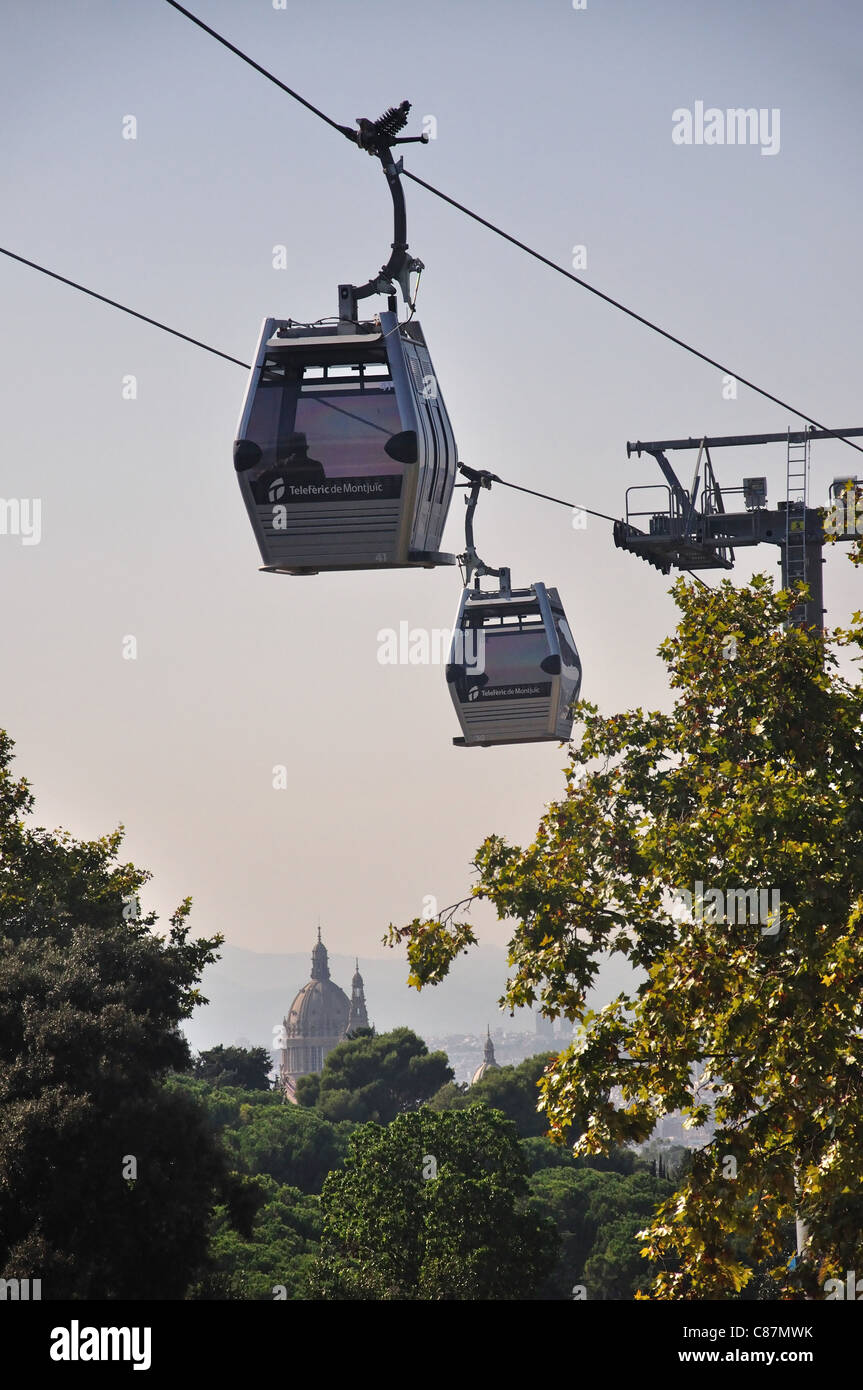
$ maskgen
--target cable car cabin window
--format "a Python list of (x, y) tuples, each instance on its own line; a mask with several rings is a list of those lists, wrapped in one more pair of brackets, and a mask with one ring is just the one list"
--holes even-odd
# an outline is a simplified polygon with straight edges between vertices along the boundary
[(519, 627), (512, 625), (484, 628), (481, 646), (477, 647), (477, 664), (481, 671), (475, 678), (469, 667), (467, 671), (467, 684), (480, 686), (482, 693), (480, 698), (488, 698), (492, 689), (511, 694), (549, 695), (551, 687), (549, 675), (542, 669), (541, 663), (548, 655), (548, 637), (542, 624)]
[(360, 368), (354, 365), (340, 364), (330, 365), (326, 370), (326, 376), (328, 380), (350, 378), (359, 379)]
[[(549, 695), (552, 688), (548, 674), (542, 668), (542, 663), (549, 654), (549, 640), (542, 623), (507, 623), (481, 627), (474, 636), (471, 623), (471, 637), (466, 640), (467, 668), (464, 674), (467, 691), (460, 698), (484, 700), (508, 695), (512, 698), (518, 695)], [(470, 687), (477, 687), (477, 695), (471, 696)]]
[(257, 503), (355, 502), (364, 499), (397, 499), (401, 494), (403, 466), (384, 451), (388, 441), (402, 429), (395, 393), (386, 364), (333, 363), (301, 367), (275, 355), (265, 358), (245, 435), (262, 449), (261, 461), (247, 475)]
[(580, 670), (581, 666), (574, 640), (567, 621), (562, 611), (553, 606), (552, 610), (559, 643), (563, 666)]

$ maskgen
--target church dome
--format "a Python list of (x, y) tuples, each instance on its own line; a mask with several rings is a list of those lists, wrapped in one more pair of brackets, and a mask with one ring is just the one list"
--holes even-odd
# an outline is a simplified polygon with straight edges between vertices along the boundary
[(326, 948), (319, 939), (312, 952), (312, 978), (297, 994), (286, 1017), (286, 1030), (288, 1038), (341, 1039), (347, 1028), (350, 1009), (350, 1003), (346, 995), (330, 978)]
[(495, 1057), (493, 1044), (490, 1035), (490, 1029), (487, 1027), (487, 1037), (484, 1048), (484, 1057), (483, 1061), (474, 1073), (470, 1084), (472, 1085), (479, 1081), (492, 1070), (500, 1069), (499, 1065), (496, 1061)]
[(347, 995), (331, 980), (311, 980), (295, 997), (287, 1017), (287, 1037), (326, 1038), (343, 1035), (346, 1030), (350, 1006)]
[(302, 1077), (322, 1072), (327, 1057), (337, 1046), (358, 1029), (370, 1027), (365, 1000), (363, 983), (357, 963), (352, 983), (351, 1000), (330, 978), (327, 950), (322, 942), (319, 924), (317, 940), (312, 952), (311, 979), (296, 995), (285, 1018), (279, 1073), (281, 1085), (287, 1100), (297, 1103), (297, 1084)]

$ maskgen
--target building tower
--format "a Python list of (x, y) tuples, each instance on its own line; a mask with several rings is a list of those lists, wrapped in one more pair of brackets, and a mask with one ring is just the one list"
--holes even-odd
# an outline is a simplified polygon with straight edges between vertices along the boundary
[(352, 992), (347, 1029), (348, 1034), (353, 1033), (356, 1029), (369, 1027), (368, 1017), (364, 993), (364, 983), (358, 967), (358, 959), (355, 957), (355, 973), (352, 979)]
[(499, 1065), (496, 1061), (495, 1057), (493, 1044), (490, 1035), (490, 1029), (487, 1024), (487, 1038), (484, 1047), (484, 1054), (483, 1061), (474, 1073), (470, 1084), (472, 1085), (483, 1078), (490, 1070), (499, 1069)]
[(313, 949), (311, 979), (297, 994), (284, 1021), (284, 1045), (281, 1051), (280, 1081), (288, 1099), (294, 1099), (296, 1081), (303, 1075), (321, 1071), (326, 1056), (345, 1037), (351, 1007), (346, 995), (330, 978), (327, 949), (322, 942), (319, 925), (317, 941)]

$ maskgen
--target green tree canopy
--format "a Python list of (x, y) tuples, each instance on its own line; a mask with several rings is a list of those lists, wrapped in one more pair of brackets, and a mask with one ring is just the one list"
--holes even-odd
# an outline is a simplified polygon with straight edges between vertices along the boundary
[(319, 1193), (328, 1172), (343, 1163), (350, 1124), (333, 1125), (316, 1112), (280, 1101), (278, 1105), (245, 1108), (238, 1125), (223, 1132), (223, 1143), (239, 1170), (252, 1174), (268, 1174), (278, 1183), (293, 1186), (306, 1193)]
[(644, 1163), (632, 1149), (618, 1149), (606, 1154), (593, 1154), (576, 1157), (571, 1146), (553, 1142), (543, 1136), (533, 1136), (520, 1141), (521, 1150), (531, 1174), (553, 1167), (587, 1168), (618, 1173), (627, 1176), (638, 1170), (648, 1172), (652, 1171), (650, 1163)]
[(209, 1215), (228, 1177), (207, 1120), (193, 1100), (163, 1087), (165, 1073), (188, 1066), (189, 1053), (178, 1027), (202, 998), (196, 987), (203, 967), (215, 958), (220, 938), (189, 940), (187, 900), (172, 917), (167, 937), (154, 935), (155, 916), (141, 917), (137, 897), (148, 875), (117, 859), (122, 833), (83, 843), (62, 832), (52, 834), (29, 823), (34, 800), (26, 783), (11, 775), (11, 741), (0, 733), (0, 1277), (41, 1277), (43, 1298), (180, 1298), (205, 1255)]
[(454, 1074), (443, 1052), (430, 1053), (424, 1041), (409, 1029), (402, 1027), (380, 1035), (367, 1033), (342, 1042), (327, 1055), (320, 1077), (302, 1078), (297, 1090), (298, 1102), (304, 1106), (314, 1106), (327, 1120), (373, 1121), (386, 1125), (399, 1114), (425, 1104)]
[(645, 1242), (636, 1235), (647, 1224), (658, 1204), (671, 1195), (673, 1184), (642, 1171), (628, 1174), (558, 1165), (536, 1172), (529, 1181), (534, 1211), (553, 1220), (560, 1237), (560, 1257), (541, 1290), (543, 1298), (571, 1299), (575, 1285), (584, 1285), (587, 1300), (629, 1300), (648, 1287), (652, 1272), (640, 1254)]
[(219, 1045), (199, 1053), (192, 1066), (193, 1073), (197, 1078), (208, 1082), (217, 1088), (238, 1087), (248, 1090), (271, 1090), (269, 1075), (272, 1068), (272, 1057), (265, 1047), (246, 1048)]
[(539, 1080), (555, 1054), (547, 1052), (532, 1055), (517, 1065), (509, 1065), (491, 1069), (478, 1081), (468, 1087), (460, 1087), (452, 1081), (440, 1089), (429, 1101), (429, 1108), (436, 1110), (464, 1109), (473, 1104), (482, 1103), (501, 1112), (514, 1122), (521, 1137), (544, 1135), (548, 1127), (544, 1113), (538, 1110), (541, 1097), (538, 1087)]
[(362, 1125), (351, 1136), (345, 1168), (326, 1178), (321, 1201), (323, 1223), (320, 1260), (314, 1286), (318, 1297), (345, 1299), (456, 1300), (529, 1298), (554, 1262), (557, 1241), (552, 1224), (526, 1207), (527, 1180), (514, 1126), (498, 1113), (479, 1105), (462, 1112), (436, 1113), (426, 1108), (397, 1116), (388, 1126)]
[[(582, 739), (570, 756), (565, 795), (544, 814), (534, 843), (523, 850), (492, 834), (478, 850), (474, 896), (492, 900), (501, 918), (514, 920), (506, 1005), (534, 1005), (583, 1025), (582, 1039), (560, 1055), (543, 1084), (551, 1131), (563, 1134), (578, 1115), (590, 1118), (576, 1149), (583, 1154), (649, 1138), (658, 1119), (679, 1109), (693, 1126), (713, 1116), (716, 1137), (695, 1154), (677, 1195), (656, 1214), (646, 1248), (669, 1267), (654, 1284), (659, 1297), (734, 1297), (764, 1262), (773, 1262), (786, 1298), (821, 1290), (825, 1279), (863, 1265), (863, 1005), (863, 687), (838, 673), (839, 648), (861, 661), (863, 616), (829, 638), (785, 626), (795, 600), (758, 576), (748, 586), (699, 589), (679, 579), (673, 591), (682, 616), (675, 634), (661, 646), (675, 700), (669, 713), (637, 709), (604, 718), (591, 704), (581, 705)], [(389, 935), (407, 939), (413, 984), (438, 981), (475, 935), (467, 924), (416, 922)], [(586, 995), (605, 952), (622, 954), (639, 972), (639, 983), (594, 1015), (586, 1007)], [(787, 1232), (797, 1210), (809, 1231), (806, 1258), (789, 1271)]]
[(279, 1091), (271, 1090), (264, 1091), (258, 1090), (248, 1091), (232, 1086), (221, 1089), (194, 1077), (189, 1073), (171, 1073), (167, 1079), (166, 1085), (193, 1098), (204, 1110), (211, 1128), (217, 1132), (227, 1127), (235, 1127), (246, 1122), (249, 1112), (254, 1109), (275, 1109), (284, 1105), (283, 1095)]
[(267, 1301), (282, 1297), (291, 1300), (310, 1298), (310, 1279), (315, 1268), (319, 1248), (321, 1217), (319, 1201), (294, 1187), (280, 1184), (268, 1176), (259, 1180), (263, 1198), (252, 1227), (245, 1235), (238, 1233), (224, 1205), (216, 1208), (212, 1230), (211, 1259), (212, 1270), (194, 1289), (192, 1296), (197, 1299), (237, 1299)]
[[(592, 1300), (631, 1300), (637, 1293), (643, 1295), (648, 1290), (653, 1271), (646, 1267), (641, 1252), (644, 1242), (642, 1230), (653, 1210), (640, 1215), (623, 1215), (599, 1229), (592, 1251), (584, 1266), (582, 1280)], [(650, 1208), (654, 1208), (665, 1194), (665, 1191), (651, 1193)]]

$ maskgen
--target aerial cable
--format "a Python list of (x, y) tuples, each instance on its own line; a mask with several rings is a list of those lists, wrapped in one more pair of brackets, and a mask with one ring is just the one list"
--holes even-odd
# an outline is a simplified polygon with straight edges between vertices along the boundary
[(489, 481), (551, 502), (593, 516), (615, 523), (620, 519), (565, 500), (524, 487), (504, 480), (495, 474), (488, 474)]
[[(477, 471), (460, 464), (458, 469), (472, 481), (465, 484), (457, 484), (458, 487), (472, 487), (475, 482), (482, 480), (481, 485), (487, 488), (493, 483), (566, 507), (616, 524), (620, 519), (580, 505), (506, 481), (498, 476), (485, 470)], [(711, 586), (690, 570), (686, 569), (686, 573), (704, 588), (711, 590)]]
[(196, 346), (216, 356), (249, 370), (251, 365), (198, 339), (177, 330), (155, 319), (97, 292), (16, 253), (6, 248), (0, 247), (0, 253), (67, 285), (89, 296)]
[[(248, 371), (251, 365), (196, 338), (91, 289), (42, 265), (6, 248), (0, 247), (0, 253), (118, 310)], [(488, 477), (499, 484), (573, 509), (576, 504), (508, 482), (491, 473)], [(331, 402), (321, 402), (339, 413), (350, 416), (376, 429), (382, 428)], [(618, 519), (585, 507), (576, 507), (581, 511), (613, 522)]]
[[(578, 276), (569, 271), (408, 170), (404, 168), (403, 176), (410, 179), (505, 240), (516, 246), (530, 256), (578, 285), (692, 355), (817, 428), (827, 430), (828, 428), (811, 416), (719, 362)], [(858, 451), (863, 452), (863, 448), (840, 435), (834, 436)]]
[[(5, 255), (104, 303), (249, 371), (249, 364), (206, 343), (80, 284), (6, 248), (0, 247), (0, 254)], [(507, 487), (613, 522), (618, 519), (576, 504), (505, 481), (495, 474), (488, 474), (490, 480)], [(325, 402), (331, 409), (378, 429), (382, 428), (331, 402)]]
[[(545, 256), (410, 171), (402, 167), (401, 174), (532, 257), (677, 346), (818, 429), (830, 431), (824, 424), (716, 360)], [(339, 132), (358, 143), (356, 133), (328, 116), (175, 0), (165, 0), (168, 4), (279, 88)], [(859, 452), (863, 452), (863, 448), (841, 435), (835, 435), (837, 439)]]
[(343, 130), (340, 125), (262, 66), (191, 12), (174, 0), (168, 0), (166, 2), (254, 69), (333, 128)]

